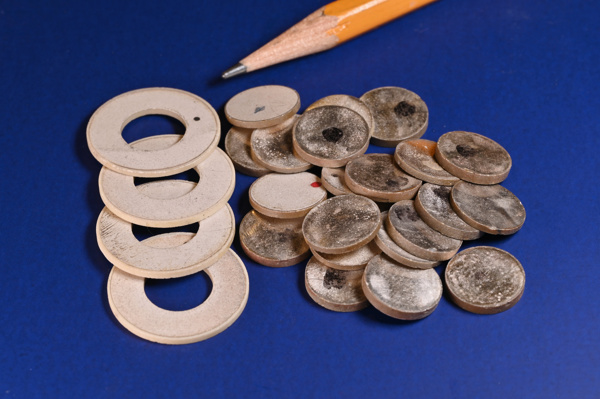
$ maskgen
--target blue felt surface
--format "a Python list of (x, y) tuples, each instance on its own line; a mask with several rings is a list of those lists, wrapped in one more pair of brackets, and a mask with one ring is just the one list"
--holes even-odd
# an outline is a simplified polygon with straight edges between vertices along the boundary
[[(316, 0), (297, 2), (186, 1), (164, 2), (150, 0), (122, 2), (50, 1), (0, 1), (0, 119), (1, 155), (0, 304), (0, 396), (10, 398), (53, 397), (301, 397), (595, 398), (600, 396), (599, 212), (600, 85), (598, 71), (600, 63), (599, 2), (578, 0), (443, 0), (332, 50), (223, 82), (218, 77), (222, 71), (323, 4)], [(327, 94), (359, 95), (378, 86), (401, 86), (417, 92), (430, 106), (430, 126), (424, 137), (435, 140), (447, 130), (468, 130), (487, 135), (502, 144), (513, 157), (513, 169), (504, 184), (522, 200), (528, 212), (524, 228), (512, 237), (483, 239), (484, 243), (504, 248), (520, 259), (528, 275), (524, 297), (512, 310), (493, 316), (474, 315), (457, 308), (445, 295), (435, 313), (420, 322), (400, 322), (382, 315), (372, 308), (349, 314), (332, 313), (313, 304), (303, 288), (303, 264), (278, 270), (259, 266), (244, 256), (236, 239), (233, 246), (247, 264), (251, 289), (247, 307), (237, 322), (220, 335), (201, 343), (172, 347), (143, 341), (120, 326), (108, 307), (105, 289), (110, 266), (96, 246), (95, 223), (102, 206), (96, 182), (100, 167), (88, 151), (85, 135), (87, 120), (98, 106), (118, 94), (141, 87), (166, 86), (191, 91), (208, 100), (219, 113), (226, 133), (223, 105), (237, 92), (261, 84), (290, 85), (300, 93), (304, 107)], [(210, 289), (205, 279), (152, 287), (153, 299), (167, 306), (198, 303)], [(237, 187), (230, 202), (238, 223), (250, 208), (246, 192), (254, 179), (237, 173)], [(169, 121), (150, 118), (131, 127), (131, 136), (178, 131)], [(371, 152), (392, 150), (372, 147)]]

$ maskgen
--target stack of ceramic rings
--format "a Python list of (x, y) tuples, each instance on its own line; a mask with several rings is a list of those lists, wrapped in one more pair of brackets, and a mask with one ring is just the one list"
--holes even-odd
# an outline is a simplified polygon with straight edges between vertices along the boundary
[[(87, 138), (90, 151), (103, 166), (99, 178), (100, 195), (105, 205), (97, 221), (97, 238), (100, 249), (113, 266), (108, 281), (108, 301), (117, 320), (132, 333), (148, 340), (168, 344), (182, 344), (200, 341), (212, 337), (229, 327), (242, 313), (248, 299), (249, 283), (246, 268), (238, 256), (229, 248), (235, 235), (235, 218), (227, 203), (235, 188), (235, 170), (229, 157), (217, 147), (220, 136), (220, 121), (214, 109), (203, 99), (189, 92), (167, 88), (147, 88), (124, 93), (103, 104), (91, 117), (87, 129)], [(206, 301), (194, 308), (183, 311), (169, 311), (154, 305), (146, 296), (144, 286), (146, 278), (159, 279), (182, 277), (205, 270), (212, 282), (212, 290)], [(166, 115), (178, 119), (185, 127), (185, 135), (161, 135), (148, 137), (129, 144), (122, 137), (122, 129), (133, 119), (150, 114)], [(198, 222), (198, 233), (174, 232), (157, 235), (140, 242), (132, 233), (132, 224), (158, 228), (178, 227)], [(175, 179), (162, 179), (135, 186), (133, 177), (158, 178), (174, 175), (194, 168), (199, 176), (199, 183)]]

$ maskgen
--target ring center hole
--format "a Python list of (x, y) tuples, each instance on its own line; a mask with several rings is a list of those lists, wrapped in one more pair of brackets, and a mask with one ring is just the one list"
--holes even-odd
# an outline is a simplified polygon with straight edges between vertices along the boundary
[(179, 232), (183, 232), (197, 234), (199, 227), (199, 222), (177, 227), (167, 228), (160, 228), (148, 227), (135, 224), (132, 224), (132, 232), (134, 235), (140, 242), (152, 237), (162, 234)]
[(324, 129), (322, 132), (323, 136), (328, 142), (332, 142), (335, 143), (341, 139), (343, 135), (343, 131), (340, 129), (336, 127), (331, 127)]
[(209, 297), (212, 290), (212, 282), (206, 272), (200, 272), (187, 276), (178, 278), (166, 279), (146, 279), (144, 287), (146, 295), (151, 302), (160, 308), (172, 311), (185, 311), (196, 307), (203, 303)]
[(179, 180), (191, 182), (198, 184), (200, 179), (196, 169), (191, 169), (186, 171), (185, 171), (175, 175), (166, 176), (164, 177), (152, 178), (134, 177), (134, 183), (136, 187), (143, 184), (152, 182), (156, 181), (173, 180)]
[(165, 115), (152, 114), (143, 116), (130, 121), (123, 129), (122, 134), (123, 139), (129, 144), (141, 139), (157, 135), (173, 134), (184, 135), (186, 128), (180, 121), (175, 118)]

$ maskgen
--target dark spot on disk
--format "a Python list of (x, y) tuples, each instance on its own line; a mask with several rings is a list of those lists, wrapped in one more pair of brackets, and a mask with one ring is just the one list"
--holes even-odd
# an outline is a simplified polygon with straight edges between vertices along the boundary
[(200, 121), (200, 117), (194, 117), (194, 119), (193, 117), (194, 121)]
[(266, 107), (264, 106), (261, 107), (259, 106), (255, 108), (254, 112), (255, 114), (264, 110), (265, 110)]
[(443, 186), (436, 186), (432, 188), (432, 192), (439, 198), (443, 199), (444, 200), (448, 200), (449, 194), (449, 190)]
[(455, 147), (458, 153), (458, 154), (464, 157), (468, 157), (472, 156), (477, 153), (476, 149), (467, 145), (462, 145), (460, 144)]
[(409, 208), (401, 206), (398, 206), (394, 208), (394, 210), (395, 214), (398, 219), (402, 221), (403, 220), (407, 220), (412, 221), (414, 222), (419, 220), (419, 216), (416, 212), (412, 212)]
[(408, 179), (405, 178), (400, 176), (396, 176), (392, 178), (388, 178), (385, 183), (388, 189), (393, 190), (400, 190), (405, 186), (408, 184)]
[(341, 129), (334, 127), (329, 127), (331, 128), (324, 129), (322, 132), (323, 136), (328, 142), (332, 142), (335, 143), (341, 139), (343, 135), (343, 131)]
[(394, 111), (397, 116), (402, 117), (407, 117), (413, 115), (416, 111), (416, 107), (413, 105), (405, 101), (401, 101), (394, 107)]
[(325, 288), (329, 289), (333, 288), (340, 289), (344, 286), (345, 282), (345, 278), (342, 272), (338, 270), (334, 269), (328, 268), (324, 276), (323, 285)]

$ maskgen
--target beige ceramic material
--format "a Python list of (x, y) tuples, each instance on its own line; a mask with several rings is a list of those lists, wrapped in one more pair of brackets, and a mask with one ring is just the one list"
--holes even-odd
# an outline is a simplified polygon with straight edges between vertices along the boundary
[[(228, 156), (220, 149), (216, 149), (209, 157), (193, 169), (199, 174), (199, 182), (193, 190), (177, 198), (173, 198), (169, 195), (152, 197), (143, 193), (134, 185), (134, 177), (120, 174), (103, 167), (99, 176), (99, 187), (102, 200), (112, 213), (129, 222), (144, 226), (157, 227), (175, 227), (197, 222), (210, 216), (220, 209), (230, 198), (235, 187), (235, 171), (232, 163)], [(132, 143), (132, 147), (142, 150), (151, 151), (156, 148), (162, 148), (178, 141), (181, 136), (175, 135), (164, 135), (145, 138)]]
[(277, 125), (292, 117), (300, 109), (300, 98), (298, 93), (294, 90), (288, 87), (276, 85), (265, 85), (251, 88), (237, 94), (229, 100), (225, 106), (225, 116), (232, 125), (245, 128), (258, 129)]
[(310, 251), (302, 234), (302, 224), (303, 218), (287, 219), (279, 219), (266, 216), (252, 210), (243, 219), (239, 228), (240, 243), (246, 255), (259, 264), (271, 267), (285, 267), (297, 264), (310, 256)]
[(350, 312), (360, 310), (368, 306), (369, 302), (363, 293), (361, 283), (363, 273), (362, 269), (358, 270), (338, 270), (327, 267), (313, 257), (309, 261), (305, 270), (305, 287), (310, 297), (318, 304), (327, 309), (340, 312)]
[(369, 137), (372, 136), (374, 128), (374, 121), (370, 109), (358, 98), (348, 95), (330, 95), (315, 102), (306, 108), (306, 111), (323, 106), (333, 105), (348, 108), (359, 114), (366, 122), (369, 128)]
[(315, 206), (327, 198), (327, 192), (322, 186), (319, 178), (313, 174), (306, 172), (294, 174), (284, 174), (272, 173), (258, 179), (250, 186), (249, 193), (249, 198), (251, 206), (256, 210), (264, 215), (277, 218), (296, 218), (304, 216)]
[[(160, 308), (151, 302), (145, 294), (145, 278), (129, 274), (114, 266), (109, 276), (107, 291), (110, 308), (119, 322), (133, 334), (150, 341), (166, 344), (185, 344), (205, 340), (223, 331), (236, 321), (245, 307), (249, 292), (249, 280), (245, 266), (236, 253), (230, 250), (214, 264), (205, 270), (212, 282), (212, 290), (206, 301), (194, 308), (183, 311), (172, 311)], [(159, 247), (181, 246), (193, 236), (189, 233), (179, 233), (152, 237), (144, 244)]]
[(429, 183), (440, 185), (450, 186), (461, 180), (448, 172), (439, 165), (434, 157), (437, 144), (435, 141), (417, 139), (404, 141), (397, 145), (394, 155), (395, 160), (402, 170), (414, 177)]
[[(227, 203), (214, 214), (203, 220), (199, 224), (198, 232), (187, 242), (180, 246), (164, 248), (158, 248), (147, 245), (137, 240), (132, 231), (131, 223), (119, 218), (106, 208), (101, 212), (97, 222), (96, 229), (98, 244), (105, 257), (114, 265), (130, 274), (142, 277), (158, 279), (180, 277), (195, 273), (208, 267), (218, 260), (229, 248), (235, 236), (235, 220), (233, 212)], [(137, 186), (143, 193), (155, 197), (178, 197), (192, 190), (196, 184), (185, 181), (168, 182), (164, 181), (156, 181)]]
[(323, 167), (321, 173), (321, 177), (323, 185), (327, 191), (334, 195), (340, 195), (351, 194), (352, 192), (345, 183), (345, 172), (344, 168), (327, 168)]
[[(141, 177), (161, 177), (176, 174), (192, 168), (206, 159), (217, 146), (220, 136), (220, 121), (218, 115), (209, 103), (192, 93), (169, 88), (147, 88), (127, 92), (110, 100), (97, 109), (90, 119), (87, 129), (87, 142), (92, 155), (107, 168), (126, 175)], [(185, 134), (169, 146), (165, 146), (151, 150), (138, 148), (127, 143), (121, 135), (125, 126), (134, 119), (151, 114), (167, 115), (180, 121), (185, 127)]]
[(321, 253), (315, 250), (312, 250), (313, 255), (319, 262), (328, 267), (339, 270), (360, 270), (364, 268), (371, 258), (381, 253), (381, 248), (380, 250), (373, 240), (367, 244), (353, 251), (340, 254), (331, 254)]
[(232, 161), (237, 171), (246, 175), (254, 177), (260, 177), (272, 172), (271, 171), (259, 165), (252, 159), (251, 152), (250, 142), (253, 129), (246, 129), (233, 126), (226, 135), (225, 140), (225, 150)]

